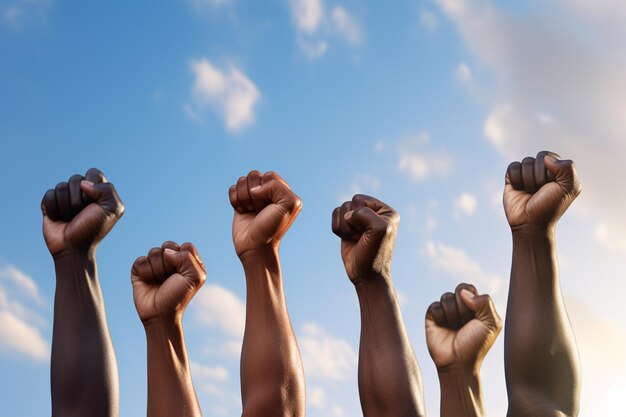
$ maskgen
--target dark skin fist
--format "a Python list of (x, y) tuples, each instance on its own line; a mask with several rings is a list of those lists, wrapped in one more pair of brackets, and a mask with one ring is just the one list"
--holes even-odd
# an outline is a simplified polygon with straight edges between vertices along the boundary
[(236, 184), (230, 187), (229, 192), (230, 203), (235, 210), (232, 229), (233, 240), (237, 255), (241, 257), (245, 254), (257, 250), (278, 249), (282, 237), (287, 231), (301, 210), (302, 204), (300, 198), (292, 192), (288, 184), (277, 173), (269, 171), (263, 174), (253, 169), (247, 176), (240, 177)]
[(117, 193), (113, 184), (109, 183), (103, 173), (95, 168), (91, 168), (86, 173), (84, 177), (78, 174), (74, 175), (66, 182), (61, 182), (53, 189), (48, 190), (44, 195), (41, 205), (43, 216), (43, 234), (50, 253), (55, 257), (68, 253), (86, 254), (96, 249), (98, 244), (109, 232), (124, 213), (124, 206)]
[(503, 200), (507, 219), (512, 229), (528, 226), (534, 227), (547, 228), (553, 227), (572, 202), (581, 193), (581, 185), (574, 164), (571, 160), (561, 160), (557, 154), (550, 152), (544, 151), (538, 153), (536, 158), (526, 157), (521, 162), (514, 162), (510, 164), (507, 170)]
[(502, 328), (502, 322), (489, 295), (479, 295), (475, 287), (468, 284), (459, 284), (454, 293), (445, 293), (440, 300), (431, 304), (426, 312), (426, 334), (428, 350), (438, 370), (444, 370), (452, 368), (472, 370), (479, 366), (496, 339)]
[(141, 320), (145, 324), (153, 320), (164, 319), (181, 319), (187, 305), (206, 280), (206, 272), (205, 267), (194, 245), (190, 243), (184, 243), (180, 246), (174, 242), (167, 241), (159, 248), (152, 248), (146, 256), (139, 257), (134, 263), (131, 270), (131, 279), (133, 290), (133, 296), (136, 308)]
[(400, 217), (393, 208), (374, 198), (366, 195), (356, 194), (351, 201), (347, 201), (333, 211), (332, 218), (332, 231), (341, 238), (341, 254), (348, 277), (356, 285), (378, 277), (390, 279), (391, 260)]

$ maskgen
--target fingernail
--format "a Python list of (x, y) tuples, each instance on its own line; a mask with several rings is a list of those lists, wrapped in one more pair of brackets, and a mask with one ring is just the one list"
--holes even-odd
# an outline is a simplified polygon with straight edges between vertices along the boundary
[(94, 183), (90, 181), (84, 180), (82, 180), (81, 183), (84, 183), (91, 187), (95, 186), (94, 185)]
[(461, 294), (469, 298), (474, 298), (475, 296), (476, 295), (466, 289), (462, 289), (461, 292)]
[(253, 187), (249, 190), (252, 191), (250, 192), (255, 191), (261, 188), (261, 187), (259, 184), (258, 186)]
[(353, 214), (353, 210), (349, 211), (344, 214), (344, 219), (349, 220), (350, 220)]
[(170, 255), (175, 254), (175, 251), (169, 248), (166, 248), (164, 251), (164, 253), (166, 253)]

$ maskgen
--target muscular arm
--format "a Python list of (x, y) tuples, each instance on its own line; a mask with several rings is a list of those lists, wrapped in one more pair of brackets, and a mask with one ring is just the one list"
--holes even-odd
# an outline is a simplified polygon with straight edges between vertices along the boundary
[(95, 256), (71, 254), (66, 254), (55, 259), (55, 268), (57, 279), (55, 295), (51, 366), (52, 415), (61, 417), (76, 416), (117, 416), (119, 395), (117, 363), (107, 324), (102, 294), (98, 280)]
[(572, 162), (557, 160), (555, 155), (542, 152), (536, 158), (526, 158), (520, 163), (512, 163), (508, 168), (504, 200), (506, 213), (512, 230), (513, 254), (505, 334), (505, 366), (509, 406), (508, 417), (525, 416), (577, 416), (579, 409), (580, 377), (578, 354), (573, 333), (561, 294), (555, 239), (555, 229), (558, 220), (580, 191), (580, 185)]
[(297, 343), (288, 314), (278, 253), (281, 239), (297, 216), (301, 207), (300, 199), (292, 192), (286, 182), (277, 173), (252, 171), (245, 177), (241, 177), (229, 191), (230, 202), (235, 210), (233, 224), (233, 241), (245, 273), (247, 297), (246, 306), (246, 320), (241, 359), (241, 380), (243, 417), (296, 417), (305, 415), (305, 387), (302, 363)]
[(98, 245), (122, 215), (124, 207), (115, 190), (99, 170), (92, 168), (84, 176), (74, 175), (66, 182), (59, 183), (56, 188), (47, 191), (42, 201), (44, 238), (55, 263), (56, 281), (51, 366), (51, 387), (52, 415), (61, 417), (74, 416), (117, 416), (119, 395), (117, 364), (107, 324), (103, 299), (98, 278), (96, 262), (96, 252)]
[(192, 243), (177, 244), (168, 240), (159, 248), (152, 248), (147, 255), (138, 258), (133, 265), (131, 276), (135, 306), (144, 326), (147, 342), (148, 382), (148, 400), (147, 413), (148, 417), (201, 417), (202, 415), (192, 382), (191, 371), (185, 344), (182, 322), (182, 318), (187, 305), (206, 279), (205, 267)]
[(390, 416), (424, 416), (422, 382), (419, 367), (406, 333), (391, 275), (391, 261), (399, 217), (391, 207), (369, 196), (355, 195), (352, 200), (335, 209), (332, 222), (333, 232), (342, 239), (341, 246), (342, 257), (348, 276), (355, 287), (359, 301), (361, 320), (361, 332), (359, 354), (359, 390), (363, 414), (367, 417)]

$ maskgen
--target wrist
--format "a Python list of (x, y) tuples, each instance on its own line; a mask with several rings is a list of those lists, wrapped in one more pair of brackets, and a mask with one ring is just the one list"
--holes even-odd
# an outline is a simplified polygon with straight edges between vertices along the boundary
[(528, 240), (554, 240), (556, 227), (556, 223), (552, 224), (545, 225), (527, 224), (523, 224), (519, 225), (511, 226), (511, 232), (514, 239), (517, 238)]
[(166, 336), (179, 334), (182, 330), (182, 315), (175, 314), (171, 316), (165, 317), (159, 316), (151, 318), (142, 322), (145, 331), (148, 337), (153, 336)]
[(92, 247), (80, 248), (68, 248), (52, 254), (51, 255), (55, 263), (71, 262), (76, 261), (88, 261), (92, 262), (95, 261), (97, 245)]
[(242, 253), (238, 255), (240, 260), (244, 266), (250, 265), (250, 266), (258, 264), (266, 264), (269, 262), (273, 262), (279, 259), (278, 246), (263, 246), (261, 247), (249, 249)]
[(441, 367), (437, 366), (437, 372), (440, 379), (451, 380), (478, 380), (480, 375), (480, 365), (477, 363), (469, 363), (467, 364), (452, 364)]

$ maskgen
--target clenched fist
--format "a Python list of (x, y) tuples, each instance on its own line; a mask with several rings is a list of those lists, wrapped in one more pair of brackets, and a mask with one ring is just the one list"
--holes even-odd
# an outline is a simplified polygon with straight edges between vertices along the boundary
[(553, 227), (561, 216), (581, 191), (581, 185), (576, 172), (574, 164), (571, 160), (561, 160), (558, 155), (547, 151), (537, 153), (537, 158), (527, 157), (520, 162), (514, 162), (509, 165), (506, 176), (503, 201), (508, 222), (513, 229), (525, 226)]
[(124, 206), (112, 184), (108, 182), (103, 173), (95, 168), (90, 168), (84, 177), (78, 174), (74, 175), (66, 182), (61, 182), (53, 189), (48, 190), (42, 199), (41, 206), (44, 217), (43, 224), (43, 234), (49, 250), (53, 257), (68, 253), (77, 252), (83, 254), (95, 249), (99, 243), (107, 234), (124, 213)]
[(133, 288), (133, 296), (136, 308), (141, 320), (144, 324), (154, 319), (180, 319), (187, 305), (206, 280), (206, 271), (203, 263), (193, 244), (184, 242), (181, 246), (168, 240), (159, 248), (153, 248), (149, 251), (148, 256), (141, 256), (134, 262), (131, 272), (131, 280)]
[(233, 240), (237, 255), (240, 257), (246, 253), (257, 249), (278, 248), (282, 237), (296, 218), (301, 209), (302, 204), (300, 198), (292, 192), (288, 184), (276, 173), (269, 171), (262, 175), (259, 171), (253, 170), (246, 176), (240, 177), (236, 184), (230, 187), (229, 192), (230, 203), (235, 210), (232, 229)]
[(389, 206), (373, 197), (357, 194), (351, 201), (347, 201), (333, 211), (332, 218), (332, 231), (341, 238), (341, 253), (345, 268), (350, 279), (355, 285), (373, 278), (381, 276), (386, 279), (390, 279), (391, 260), (400, 216)]
[(430, 304), (426, 314), (426, 338), (429, 352), (438, 370), (443, 370), (450, 367), (456, 367), (472, 370), (479, 366), (496, 339), (502, 328), (502, 322), (489, 295), (479, 295), (474, 286), (467, 284), (458, 284), (454, 294), (449, 292), (442, 295), (441, 300)]

